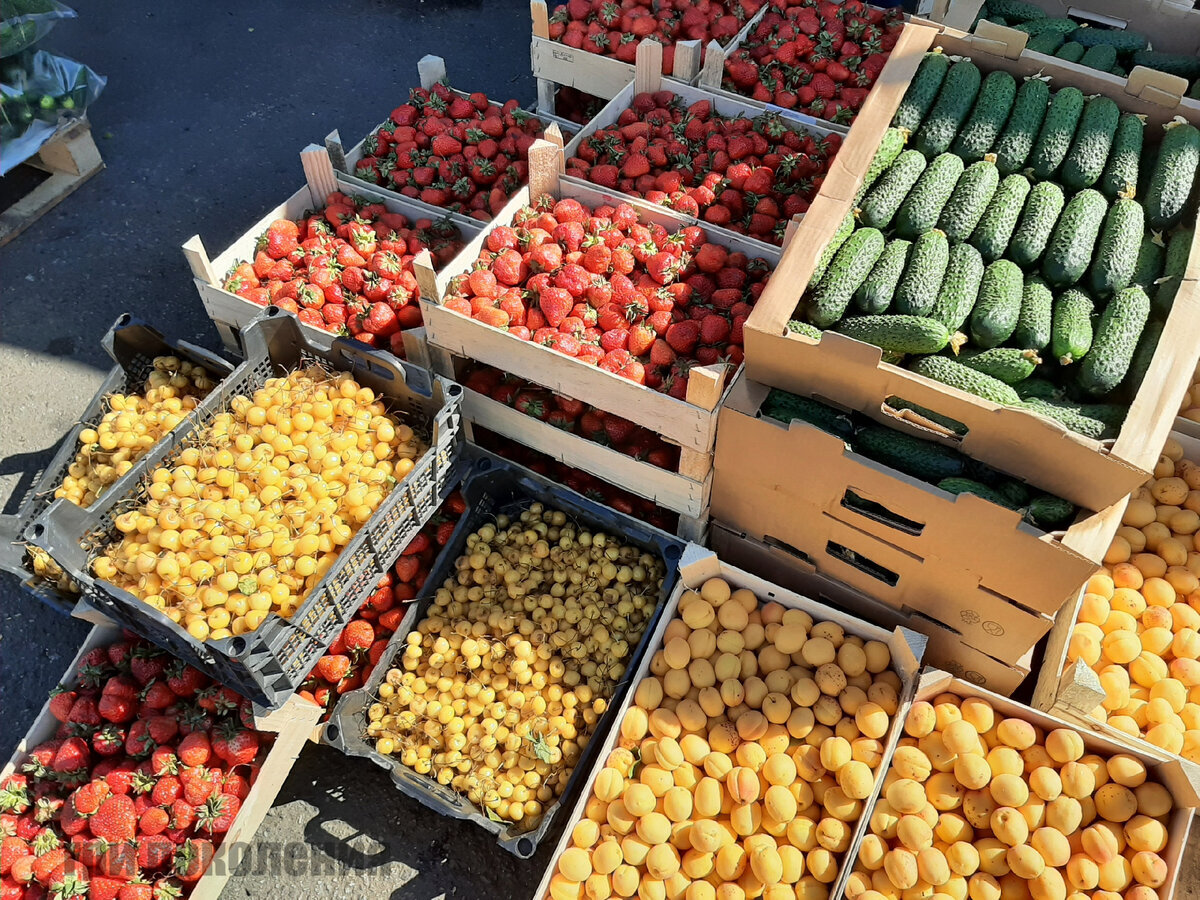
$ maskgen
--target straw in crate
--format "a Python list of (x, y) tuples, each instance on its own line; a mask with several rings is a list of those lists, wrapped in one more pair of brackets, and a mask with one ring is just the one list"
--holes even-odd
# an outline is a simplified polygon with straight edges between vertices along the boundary
[(619, 710), (620, 724), (609, 736), (535, 898), (561, 900), (590, 896), (659, 896), (805, 898), (839, 897), (846, 880), (846, 859), (866, 824), (865, 810), (880, 788), (884, 763), (900, 734), (897, 714), (911, 699), (924, 641), (915, 633), (880, 629), (722, 563), (713, 553), (692, 545), (680, 562), (680, 581), (655, 632), (649, 654), (635, 674), (636, 690)]
[(144, 457), (124, 491), (108, 493), (87, 512), (60, 500), (33, 526), (33, 538), (80, 583), (88, 603), (257, 701), (274, 709), (294, 691), (380, 579), (387, 565), (435, 511), (457, 455), (459, 387), (355, 344), (341, 341), (325, 352), (306, 343), (295, 319), (274, 308), (247, 330), (248, 358), (199, 408), (173, 443)]

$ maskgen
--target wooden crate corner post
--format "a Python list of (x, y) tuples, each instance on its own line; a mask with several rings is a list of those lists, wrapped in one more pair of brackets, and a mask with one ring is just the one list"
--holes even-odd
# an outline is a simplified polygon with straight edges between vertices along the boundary
[(340, 190), (332, 160), (326, 148), (315, 144), (309, 144), (300, 154), (303, 169), (313, 205), (323, 204), (329, 195)]
[(559, 190), (559, 177), (563, 169), (563, 148), (550, 141), (539, 139), (532, 144), (528, 152), (529, 196), (531, 205), (535, 204), (539, 198), (545, 195), (557, 197)]
[(438, 83), (448, 81), (447, 69), (444, 59), (436, 55), (430, 54), (421, 58), (417, 65), (419, 78), (422, 88), (428, 90)]
[(200, 236), (196, 233), (182, 245), (182, 249), (194, 277), (207, 284), (219, 286), (219, 281), (208, 254)]
[(675, 52), (672, 77), (680, 81), (691, 83), (700, 71), (701, 61), (701, 43), (698, 39), (677, 42), (675, 46)]
[(653, 93), (661, 89), (662, 77), (662, 60), (663, 46), (655, 40), (642, 40), (637, 47), (635, 71), (635, 94), (648, 93)]
[(719, 42), (713, 40), (706, 46), (702, 68), (699, 75), (698, 84), (701, 88), (709, 89), (720, 88), (722, 83), (725, 63), (725, 52)]
[(324, 142), (325, 147), (334, 168), (342, 172), (347, 172), (347, 164), (345, 154), (344, 146), (340, 137), (340, 133), (338, 129), (334, 129), (325, 137)]

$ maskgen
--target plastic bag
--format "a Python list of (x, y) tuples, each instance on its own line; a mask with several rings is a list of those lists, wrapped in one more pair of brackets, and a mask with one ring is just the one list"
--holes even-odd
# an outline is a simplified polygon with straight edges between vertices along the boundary
[(75, 11), (57, 0), (0, 0), (0, 57), (9, 57), (24, 51), (38, 42), (62, 19), (77, 17)]
[(80, 117), (89, 105), (98, 98), (107, 81), (87, 66), (71, 59), (42, 51), (34, 51), (4, 60), (0, 65), (0, 175), (34, 154), (58, 127), (70, 119)]

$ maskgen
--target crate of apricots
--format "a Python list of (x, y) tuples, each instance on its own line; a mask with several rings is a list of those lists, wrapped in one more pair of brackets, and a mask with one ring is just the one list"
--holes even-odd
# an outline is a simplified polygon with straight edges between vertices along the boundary
[(848, 861), (900, 730), (898, 715), (913, 695), (923, 641), (912, 632), (878, 628), (720, 562), (713, 552), (691, 545), (680, 564), (680, 582), (655, 633), (649, 653), (634, 676), (636, 688), (620, 711), (620, 722), (607, 739), (536, 896), (537, 900), (576, 900), (607, 896), (692, 900), (820, 900), (842, 896)]
[(1168, 441), (1150, 480), (1131, 496), (1103, 564), (1080, 593), (1075, 611), (1052, 633), (1045, 670), (1034, 697), (1034, 705), (1075, 717), (1119, 740), (1137, 739), (1147, 750), (1200, 763), (1200, 440), (1176, 433)]
[(115, 364), (88, 405), (74, 417), (76, 422), (60, 443), (54, 455), (32, 482), (14, 514), (0, 516), (0, 569), (15, 574), (35, 597), (56, 610), (68, 614), (76, 604), (79, 590), (67, 574), (44, 552), (22, 541), (22, 534), (57, 497), (86, 508), (121, 479), (159, 441), (167, 437), (233, 367), (217, 355), (184, 341), (172, 341), (145, 323), (123, 313), (100, 342)]
[(85, 603), (269, 709), (277, 708), (298, 688), (404, 547), (436, 511), (458, 457), (461, 388), (378, 351), (347, 341), (321, 351), (306, 340), (295, 317), (274, 308), (246, 329), (247, 359), (204, 399), (171, 440), (149, 452), (129, 474), (123, 489), (106, 492), (87, 510), (58, 499), (31, 527), (32, 540), (79, 584)]
[(1130, 751), (1120, 744), (931, 668), (922, 671), (913, 703), (900, 713), (904, 732), (890, 758), (881, 794), (867, 813), (867, 828), (857, 847), (845, 892), (846, 900), (899, 900), (916, 896), (940, 900), (1068, 900), (1168, 900), (1173, 894), (1200, 784), (1195, 766)]

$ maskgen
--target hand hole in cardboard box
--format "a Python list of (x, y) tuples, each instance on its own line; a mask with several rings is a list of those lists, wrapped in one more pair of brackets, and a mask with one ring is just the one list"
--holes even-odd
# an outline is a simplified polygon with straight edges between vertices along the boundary
[(855, 568), (891, 587), (897, 586), (899, 579), (899, 574), (833, 541), (828, 541), (825, 548), (825, 553), (829, 556)]
[(970, 430), (965, 424), (948, 416), (935, 412), (896, 395), (891, 395), (885, 399), (881, 405), (882, 412), (888, 416), (917, 426), (960, 443)]
[(865, 517), (907, 534), (918, 536), (922, 533), (925, 527), (924, 523), (907, 518), (874, 501), (868, 500), (851, 489), (847, 489), (840, 500), (840, 505), (845, 508)]

